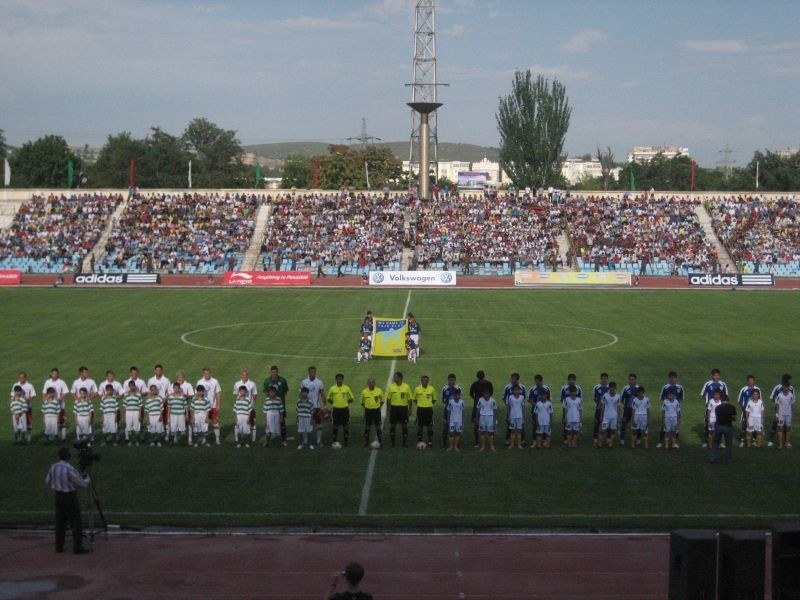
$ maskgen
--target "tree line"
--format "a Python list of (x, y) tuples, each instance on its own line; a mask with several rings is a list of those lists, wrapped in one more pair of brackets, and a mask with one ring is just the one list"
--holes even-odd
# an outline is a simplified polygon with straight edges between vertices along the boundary
[(402, 172), (402, 163), (387, 147), (366, 146), (359, 148), (343, 145), (329, 145), (327, 154), (315, 156), (293, 155), (288, 156), (284, 164), (281, 188), (291, 188), (306, 189), (310, 188), (339, 189), (346, 186), (358, 189), (381, 189), (385, 187), (392, 189), (408, 189), (408, 176)]

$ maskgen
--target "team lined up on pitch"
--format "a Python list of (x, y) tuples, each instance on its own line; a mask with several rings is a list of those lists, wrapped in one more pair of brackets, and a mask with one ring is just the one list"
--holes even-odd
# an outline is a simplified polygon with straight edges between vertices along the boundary
[[(467, 409), (462, 389), (453, 373), (438, 393), (426, 374), (413, 390), (398, 371), (385, 393), (371, 378), (358, 397), (364, 412), (363, 445), (378, 448), (384, 445), (382, 409), (386, 403), (390, 446), (397, 446), (399, 428), (401, 446), (408, 446), (410, 420), (414, 416), (418, 448), (433, 447), (435, 404), (442, 404), (442, 448), (459, 451), (467, 419), (474, 425), (474, 440), (476, 448), (493, 450), (499, 413), (505, 412), (507, 446), (521, 449), (526, 443), (526, 423), (531, 423), (531, 448), (550, 448), (557, 413), (561, 415), (562, 445), (576, 448), (583, 429), (584, 393), (573, 373), (559, 391), (560, 410), (554, 408), (551, 390), (537, 374), (529, 391), (514, 372), (502, 392), (503, 409), (495, 400), (493, 385), (480, 370), (469, 390), (472, 406)], [(67, 399), (71, 396), (75, 438), (79, 441), (100, 439), (103, 443), (160, 446), (164, 443), (207, 446), (210, 428), (216, 445), (222, 443), (219, 418), (222, 407), (222, 388), (208, 367), (193, 387), (181, 371), (173, 384), (163, 373), (162, 365), (156, 365), (153, 376), (145, 383), (133, 366), (128, 379), (120, 384), (110, 370), (99, 387), (84, 366), (69, 389), (54, 368), (42, 388), (43, 433), (48, 443), (67, 439)], [(590, 397), (594, 404), (593, 447), (612, 447), (617, 436), (624, 447), (629, 426), (631, 447), (648, 447), (652, 402), (633, 373), (622, 390), (603, 372)], [(327, 388), (311, 366), (299, 385), (296, 406), (296, 426), (298, 449), (322, 446), (324, 425), (330, 420), (333, 448), (350, 444), (350, 407), (357, 399), (341, 373), (335, 375), (335, 384)], [(263, 414), (263, 445), (288, 445), (285, 408), (290, 386), (274, 365), (262, 387), (266, 397), (259, 405), (259, 389), (245, 368), (232, 388), (232, 411), (235, 417), (234, 443), (248, 447), (258, 441), (257, 409)], [(715, 368), (699, 394), (706, 407), (703, 448), (719, 442), (718, 418), (725, 413), (719, 425), (728, 427), (737, 410), (728, 402), (728, 388)], [(736, 400), (742, 410), (740, 446), (762, 446), (765, 431), (766, 406), (753, 375), (749, 375)], [(661, 419), (658, 447), (678, 448), (685, 390), (672, 371), (659, 396)], [(769, 445), (791, 448), (791, 426), (796, 394), (787, 373), (768, 396), (775, 406)], [(31, 443), (35, 388), (21, 371), (11, 393), (11, 414), (16, 443)], [(94, 416), (101, 416), (98, 432)]]

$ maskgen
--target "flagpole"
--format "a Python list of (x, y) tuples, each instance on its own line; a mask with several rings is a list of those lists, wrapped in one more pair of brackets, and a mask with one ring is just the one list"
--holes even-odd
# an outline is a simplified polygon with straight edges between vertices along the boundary
[(756, 164), (756, 168), (755, 185), (755, 189), (758, 190), (759, 188), (759, 162), (757, 159)]

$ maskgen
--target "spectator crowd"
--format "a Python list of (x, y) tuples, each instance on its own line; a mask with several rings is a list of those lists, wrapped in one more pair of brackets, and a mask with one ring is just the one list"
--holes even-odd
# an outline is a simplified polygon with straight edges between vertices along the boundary
[(420, 204), (414, 229), (418, 263), (422, 269), (433, 267), (463, 268), (467, 272), (471, 264), (484, 265), (488, 262), (492, 268), (505, 264), (515, 267), (539, 268), (552, 263), (553, 258), (558, 256), (558, 244), (556, 238), (561, 228), (561, 211), (547, 196), (503, 195), (444, 195), (437, 201)]
[(9, 228), (0, 232), (0, 265), (4, 268), (17, 268), (24, 271), (43, 272), (60, 272), (78, 268), (86, 255), (98, 241), (110, 216), (122, 200), (122, 196), (78, 192), (70, 195), (35, 195), (20, 206)]
[(253, 234), (257, 209), (267, 198), (254, 194), (222, 193), (202, 194), (190, 193), (161, 193), (136, 195), (130, 199), (123, 215), (115, 225), (98, 265), (100, 271), (155, 271), (175, 273), (216, 273), (237, 268)]
[(272, 209), (260, 257), (262, 266), (268, 270), (321, 269), (323, 273), (362, 273), (367, 270), (391, 267), (398, 268), (406, 238), (405, 220), (407, 209), (411, 207), (410, 199), (403, 195), (375, 194), (326, 194), (315, 192), (290, 194), (278, 197), (272, 203)]
[(760, 272), (775, 272), (779, 275), (799, 274), (800, 268), (800, 208), (793, 198), (782, 197), (769, 202), (755, 196), (739, 196), (714, 199), (706, 202), (706, 207), (712, 218), (713, 226), (721, 242), (727, 247), (732, 259), (749, 271)]
[(678, 275), (693, 271), (712, 271), (719, 262), (713, 242), (706, 238), (704, 230), (695, 212), (697, 201), (686, 197), (645, 195), (639, 196), (579, 196), (571, 196), (565, 201), (564, 214), (574, 253), (582, 270), (627, 270), (641, 274)]

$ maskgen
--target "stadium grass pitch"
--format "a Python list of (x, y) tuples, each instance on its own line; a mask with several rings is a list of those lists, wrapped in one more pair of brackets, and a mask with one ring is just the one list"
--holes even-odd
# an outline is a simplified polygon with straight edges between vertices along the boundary
[[(34, 442), (30, 447), (13, 446), (7, 404), (0, 425), (0, 463), (6, 484), (0, 495), (0, 524), (50, 523), (52, 501), (42, 479), (56, 452), (41, 439), (40, 387), (54, 365), (69, 386), (82, 363), (99, 383), (108, 367), (123, 381), (131, 364), (147, 379), (158, 362), (170, 378), (183, 369), (193, 384), (207, 365), (223, 385), (223, 446), (208, 448), (97, 448), (104, 456), (95, 469), (96, 486), (111, 522), (126, 525), (222, 526), (295, 525), (299, 526), (667, 528), (677, 526), (753, 527), (800, 518), (795, 478), (800, 464), (800, 431), (795, 431), (796, 450), (734, 450), (733, 465), (710, 465), (708, 451), (700, 449), (703, 407), (697, 395), (711, 368), (718, 367), (734, 396), (751, 372), (767, 394), (785, 371), (800, 379), (796, 293), (761, 292), (536, 290), (412, 290), (338, 289), (2, 289), (0, 383), (8, 391), (23, 369), (36, 387)], [(656, 450), (661, 404), (653, 401), (650, 450), (591, 449), (593, 402), (587, 397), (579, 449), (560, 449), (560, 427), (554, 427), (556, 444), (550, 450), (505, 450), (500, 432), (497, 454), (473, 450), (470, 425), (466, 427), (463, 451), (456, 455), (441, 450), (441, 406), (436, 407), (434, 450), (386, 448), (375, 453), (362, 447), (362, 409), (354, 404), (349, 449), (236, 448), (233, 442), (232, 386), (245, 366), (260, 386), (273, 363), (290, 382), (288, 429), (294, 435), (294, 405), (298, 384), (312, 363), (327, 386), (340, 370), (357, 396), (370, 375), (384, 390), (393, 361), (381, 358), (362, 365), (355, 362), (359, 325), (367, 309), (379, 316), (401, 316), (406, 300), (422, 326), (422, 356), (416, 365), (396, 361), (412, 388), (427, 373), (438, 390), (452, 371), (466, 391), (480, 368), (494, 384), (498, 400), (511, 372), (519, 371), (526, 386), (538, 372), (555, 391), (573, 371), (588, 395), (602, 370), (623, 386), (628, 372), (636, 372), (654, 401), (672, 368), (687, 389), (679, 450)], [(372, 480), (364, 482), (372, 460)]]

